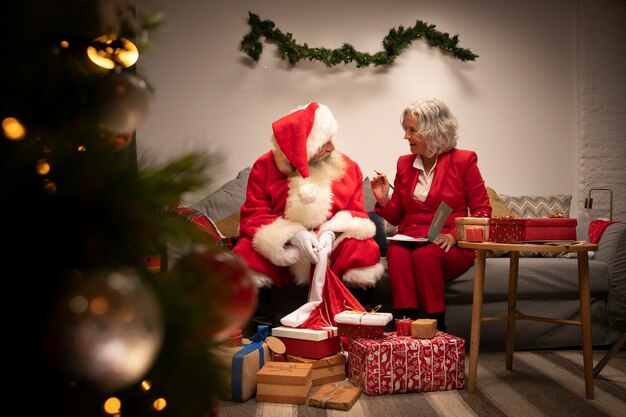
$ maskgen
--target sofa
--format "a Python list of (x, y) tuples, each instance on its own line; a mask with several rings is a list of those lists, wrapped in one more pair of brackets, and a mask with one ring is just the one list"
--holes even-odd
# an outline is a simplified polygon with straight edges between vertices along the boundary
[[(624, 332), (623, 324), (626, 310), (626, 226), (620, 222), (606, 222), (600, 235), (593, 238), (598, 241), (598, 251), (589, 254), (589, 266), (593, 346), (607, 347), (615, 343)], [(522, 252), (519, 261), (518, 310), (527, 315), (579, 320), (579, 306), (577, 260), (569, 254), (531, 253)], [(236, 241), (238, 233), (239, 209), (244, 200), (249, 168), (244, 168), (235, 177), (204, 198), (188, 207), (190, 211), (207, 218), (223, 245), (228, 246)], [(556, 211), (568, 218), (571, 195), (561, 194), (542, 196), (512, 196), (498, 193), (487, 187), (495, 216), (546, 217)], [(537, 349), (576, 348), (582, 346), (580, 326), (560, 325), (535, 321), (522, 321), (516, 325), (516, 349)], [(469, 340), (473, 294), (474, 265), (456, 279), (446, 284), (446, 322), (449, 333)], [(508, 253), (491, 253), (487, 258), (483, 303), (483, 316), (505, 316), (507, 308), (509, 263)], [(293, 285), (285, 288), (264, 290), (262, 294), (265, 311), (252, 319), (272, 325), (279, 325), (280, 318), (296, 309), (307, 301), (308, 286)], [(380, 307), (379, 311), (392, 312), (392, 301), (387, 273), (372, 289), (350, 289), (366, 308)], [(377, 227), (375, 237), (381, 249), (381, 263), (386, 267), (386, 237), (394, 233), (395, 229), (373, 212), (375, 201), (369, 185), (369, 179), (365, 177), (363, 190), (365, 206)], [(505, 322), (483, 323), (481, 335), (481, 349), (503, 350), (505, 340)], [(579, 220), (576, 228), (577, 240), (589, 240), (589, 220)], [(393, 320), (385, 330), (393, 330)]]

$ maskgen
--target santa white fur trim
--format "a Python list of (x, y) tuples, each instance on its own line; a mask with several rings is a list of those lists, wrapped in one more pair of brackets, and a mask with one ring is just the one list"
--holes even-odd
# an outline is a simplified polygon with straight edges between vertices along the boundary
[(255, 271), (251, 271), (251, 277), (257, 288), (266, 287), (271, 287), (273, 286), (273, 282), (271, 278), (263, 274), (259, 273)]
[(291, 244), (287, 245), (296, 232), (307, 229), (300, 224), (289, 221), (279, 217), (274, 222), (259, 228), (255, 234), (252, 243), (254, 249), (268, 259), (274, 264), (278, 266), (287, 266), (296, 262), (300, 256), (300, 250)]
[(319, 233), (329, 230), (340, 236), (334, 243), (334, 247), (342, 240), (346, 238), (355, 238), (361, 240), (363, 240), (374, 236), (376, 232), (376, 226), (369, 218), (355, 217), (348, 211), (339, 211), (329, 220), (320, 226)]
[(310, 263), (306, 257), (302, 256), (297, 262), (293, 264), (289, 267), (290, 271), (294, 277), (294, 283), (297, 285), (307, 285), (310, 283), (311, 273), (311, 268), (315, 268), (315, 265)]
[(385, 271), (384, 266), (379, 263), (373, 266), (351, 269), (345, 272), (342, 279), (346, 286), (351, 287), (369, 288), (374, 286), (382, 277)]
[(319, 149), (331, 139), (338, 130), (338, 124), (329, 108), (325, 105), (317, 103), (319, 106), (315, 113), (315, 117), (314, 122), (306, 143), (307, 147), (307, 152), (309, 159), (316, 154)]

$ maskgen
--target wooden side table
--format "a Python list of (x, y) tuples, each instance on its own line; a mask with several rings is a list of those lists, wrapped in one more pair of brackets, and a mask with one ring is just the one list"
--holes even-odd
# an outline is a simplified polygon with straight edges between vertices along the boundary
[[(458, 241), (459, 247), (476, 250), (476, 257), (471, 326), (468, 384), (467, 388), (468, 392), (474, 392), (476, 384), (477, 368), (482, 322), (507, 321), (506, 348), (506, 369), (511, 370), (512, 368), (515, 334), (515, 325), (517, 320), (530, 320), (569, 325), (577, 325), (581, 327), (586, 398), (590, 399), (594, 398), (593, 366), (589, 274), (588, 252), (597, 250), (598, 245), (581, 242), (557, 244), (514, 243), (479, 242)], [(563, 252), (573, 252), (577, 253), (579, 285), (580, 313), (580, 320), (572, 320), (524, 315), (517, 310), (517, 290), (520, 251)], [(506, 317), (482, 317), (482, 309), (485, 274), (485, 263), (487, 251), (504, 251), (510, 251), (509, 283), (508, 294), (508, 305)]]

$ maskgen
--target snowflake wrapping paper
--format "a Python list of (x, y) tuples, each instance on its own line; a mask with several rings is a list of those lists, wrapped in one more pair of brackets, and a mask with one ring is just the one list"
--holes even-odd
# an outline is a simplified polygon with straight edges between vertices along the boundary
[(394, 332), (385, 332), (382, 338), (372, 339), (359, 338), (350, 340), (348, 348), (349, 370), (349, 380), (370, 396), (392, 394), (465, 389), (465, 340), (439, 330), (432, 339), (415, 339), (405, 336), (399, 336)]

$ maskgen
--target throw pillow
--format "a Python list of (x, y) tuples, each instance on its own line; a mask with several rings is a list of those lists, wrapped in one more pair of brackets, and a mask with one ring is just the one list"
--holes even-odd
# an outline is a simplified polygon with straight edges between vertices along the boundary
[(380, 250), (380, 256), (385, 258), (388, 244), (387, 235), (385, 229), (385, 222), (383, 218), (378, 215), (373, 211), (368, 211), (368, 215), (376, 227), (376, 232), (374, 238), (378, 245)]
[(534, 217), (550, 217), (551, 214), (558, 213), (562, 213), (564, 217), (569, 217), (570, 207), (572, 196), (571, 194), (532, 195), (513, 196), (499, 194), (501, 200), (513, 213), (517, 217), (521, 218)]
[(248, 178), (251, 168), (247, 167), (239, 172), (235, 178), (227, 182), (215, 191), (196, 203), (189, 206), (201, 212), (216, 221), (224, 218), (239, 210), (245, 199)]
[(215, 222), (220, 232), (226, 237), (230, 238), (239, 236), (240, 213), (241, 212), (237, 211), (224, 218)]
[(492, 217), (511, 217), (515, 216), (509, 207), (503, 202), (498, 194), (494, 189), (490, 187), (486, 187), (491, 207), (492, 207)]

